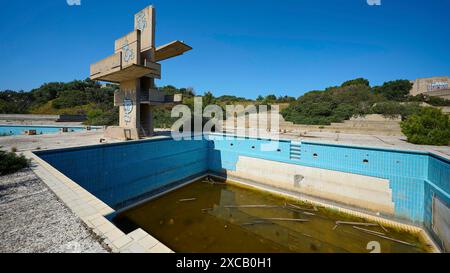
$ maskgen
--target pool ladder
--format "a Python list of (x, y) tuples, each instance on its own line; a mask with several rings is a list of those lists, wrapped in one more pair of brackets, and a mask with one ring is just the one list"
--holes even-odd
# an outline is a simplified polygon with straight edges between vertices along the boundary
[(301, 158), (301, 142), (291, 142), (290, 149), (290, 159), (295, 160), (300, 160)]

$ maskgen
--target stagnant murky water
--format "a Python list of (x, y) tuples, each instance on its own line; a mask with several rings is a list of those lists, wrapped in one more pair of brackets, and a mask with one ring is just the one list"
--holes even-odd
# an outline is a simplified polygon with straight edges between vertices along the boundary
[[(427, 252), (427, 246), (420, 242), (418, 234), (412, 234), (386, 227), (339, 224), (336, 228), (336, 221), (359, 222), (368, 222), (362, 219), (342, 214), (323, 208), (318, 208), (259, 191), (230, 184), (213, 184), (200, 180), (121, 213), (114, 219), (114, 223), (126, 233), (140, 227), (176, 252), (370, 252), (378, 249), (382, 252)], [(370, 234), (360, 228), (377, 232), (376, 234), (402, 241), (397, 242)]]

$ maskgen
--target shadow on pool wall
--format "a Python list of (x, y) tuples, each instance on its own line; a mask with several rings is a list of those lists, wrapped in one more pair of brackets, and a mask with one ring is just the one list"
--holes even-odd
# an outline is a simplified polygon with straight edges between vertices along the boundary
[[(122, 143), (98, 145), (85, 147), (34, 152), (40, 157), (114, 209), (122, 208), (178, 184), (181, 184), (209, 172), (239, 177), (314, 196), (360, 207), (368, 203), (366, 210), (379, 205), (383, 215), (391, 215), (425, 227), (438, 243), (449, 250), (448, 221), (449, 223), (450, 161), (429, 153), (306, 142), (297, 142), (280, 140), (277, 148), (271, 151), (263, 151), (261, 145), (270, 143), (270, 140), (235, 137), (224, 137), (214, 133), (201, 140), (177, 141), (169, 138), (145, 140)], [(365, 198), (375, 198), (371, 204)]]

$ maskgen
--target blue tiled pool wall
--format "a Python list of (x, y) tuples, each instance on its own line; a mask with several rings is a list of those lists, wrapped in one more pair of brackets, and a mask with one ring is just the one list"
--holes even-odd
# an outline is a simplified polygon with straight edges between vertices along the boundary
[(145, 193), (179, 180), (207, 171), (207, 141), (203, 140), (197, 141), (181, 141), (166, 140), (162, 141), (148, 141), (111, 145), (100, 145), (92, 147), (35, 152), (40, 157), (107, 204), (114, 208), (120, 206), (121, 203)]
[[(225, 170), (235, 170), (239, 155), (326, 169), (390, 179), (396, 216), (405, 218), (412, 221), (429, 224), (431, 217), (429, 205), (432, 195), (436, 194), (448, 203), (448, 194), (450, 190), (450, 161), (425, 153), (325, 144), (304, 141), (304, 142), (279, 141), (277, 148), (271, 151), (263, 151), (262, 145), (271, 143), (270, 140), (234, 137), (225, 137), (210, 135), (206, 140), (188, 141), (175, 141), (170, 139), (135, 142), (42, 152), (37, 152), (38, 155), (89, 191), (113, 207), (117, 204), (159, 187), (206, 171), (221, 172)], [(301, 151), (292, 150), (293, 146)]]
[(424, 220), (423, 222), (425, 227), (432, 235), (437, 241), (441, 241), (438, 237), (434, 232), (432, 228), (432, 215), (433, 197), (440, 199), (443, 203), (450, 204), (450, 192), (449, 188), (450, 183), (449, 179), (450, 173), (449, 164), (437, 158), (430, 157), (428, 168), (428, 183), (425, 183), (424, 206)]
[(423, 219), (423, 208), (424, 184), (427, 177), (427, 173), (428, 155), (374, 149), (337, 146), (338, 145), (324, 145), (313, 143), (302, 143), (302, 156), (301, 163), (305, 165), (322, 168), (388, 179), (392, 191), (393, 201), (395, 205), (395, 214), (399, 217), (407, 218), (413, 221), (421, 222)]
[[(449, 161), (424, 152), (410, 152), (395, 150), (325, 144), (305, 141), (301, 142), (280, 141), (278, 149), (270, 152), (261, 150), (261, 144), (267, 144), (271, 140), (264, 140), (226, 137), (211, 135), (208, 153), (208, 168), (213, 171), (220, 172), (224, 170), (235, 170), (239, 155), (288, 163), (333, 170), (389, 179), (393, 195), (393, 201), (395, 205), (395, 213), (397, 217), (407, 219), (414, 222), (423, 222), (429, 218), (425, 202), (430, 197), (426, 191), (426, 186), (430, 183), (436, 185), (440, 193), (444, 192), (448, 195), (450, 191), (450, 165)], [(300, 152), (296, 153), (294, 157), (291, 151), (291, 143), (300, 148)]]
[(228, 138), (230, 137), (223, 138), (219, 136), (212, 136), (214, 135), (208, 137), (209, 141), (208, 158), (208, 168), (212, 171), (217, 172), (221, 172), (225, 170), (235, 170), (239, 155), (284, 162), (288, 162), (290, 152), (290, 142), (286, 141), (280, 141), (277, 149), (270, 151), (263, 151), (263, 145), (268, 145), (272, 141), (268, 140), (245, 138)]

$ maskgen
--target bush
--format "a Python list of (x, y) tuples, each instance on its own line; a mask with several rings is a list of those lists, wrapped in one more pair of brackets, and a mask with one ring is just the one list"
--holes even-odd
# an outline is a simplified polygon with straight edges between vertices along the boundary
[[(312, 91), (305, 94), (303, 96), (292, 102), (284, 109), (281, 112), (286, 121), (290, 121), (299, 124), (328, 125), (333, 122), (341, 122), (355, 115), (364, 115), (370, 112), (370, 107), (375, 103), (385, 99), (381, 96), (372, 94), (369, 86), (365, 84), (353, 84), (343, 87), (335, 87), (329, 88), (324, 91)], [(363, 81), (363, 79), (351, 81), (353, 83)]]
[(412, 96), (408, 97), (408, 101), (417, 102), (424, 102), (434, 106), (450, 106), (450, 100), (438, 97), (429, 96), (422, 94), (418, 94), (420, 95)]
[(368, 80), (364, 78), (359, 78), (351, 80), (345, 82), (340, 86), (343, 87), (344, 87), (352, 85), (364, 85), (370, 87), (370, 84)]
[(118, 125), (119, 123), (119, 111), (118, 107), (107, 108), (105, 107), (101, 107), (99, 108), (90, 110), (87, 114), (87, 119), (85, 123), (87, 125), (101, 126), (104, 125)]
[(77, 106), (87, 104), (88, 102), (86, 95), (87, 92), (83, 90), (65, 90), (60, 92), (58, 98), (54, 99), (52, 103), (53, 108), (57, 109), (68, 108)]
[(380, 114), (387, 118), (396, 118), (400, 115), (403, 121), (409, 116), (418, 112), (419, 112), (422, 107), (416, 102), (402, 103), (395, 101), (387, 101), (381, 102), (375, 104), (372, 108), (372, 112), (376, 114)]
[(450, 121), (448, 116), (442, 113), (441, 109), (426, 107), (421, 109), (418, 113), (409, 116), (406, 120), (401, 122), (402, 131), (407, 137), (407, 141), (415, 144), (436, 145), (450, 145)]
[(158, 106), (154, 107), (153, 112), (154, 120), (153, 120), (155, 129), (156, 128), (170, 128), (172, 125), (178, 118), (172, 118), (171, 115), (171, 110), (169, 107), (163, 106)]
[(13, 173), (18, 171), (24, 168), (29, 166), (29, 160), (22, 155), (19, 155), (15, 154), (17, 153), (0, 150), (0, 176)]

